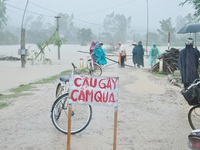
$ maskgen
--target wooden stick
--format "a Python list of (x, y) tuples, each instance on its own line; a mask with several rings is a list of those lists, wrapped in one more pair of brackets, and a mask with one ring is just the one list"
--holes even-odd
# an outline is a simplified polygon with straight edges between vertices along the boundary
[(117, 106), (113, 109), (115, 109), (114, 112), (114, 132), (113, 145), (113, 150), (116, 150), (117, 136), (117, 121), (118, 111), (118, 107)]
[(72, 106), (70, 103), (68, 106), (68, 127), (67, 140), (67, 150), (70, 150), (71, 134), (71, 118)]

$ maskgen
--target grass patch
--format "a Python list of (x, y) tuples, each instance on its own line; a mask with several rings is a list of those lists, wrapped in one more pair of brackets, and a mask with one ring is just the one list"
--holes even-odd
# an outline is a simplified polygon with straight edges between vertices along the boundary
[(153, 74), (159, 77), (166, 77), (168, 75), (166, 73), (160, 72), (153, 72)]
[(0, 95), (0, 100), (13, 98), (17, 98), (21, 96), (33, 95), (31, 94), (33, 93), (11, 93), (13, 94)]
[(5, 107), (9, 106), (9, 103), (4, 101), (5, 102), (1, 102), (1, 101), (5, 99), (6, 101), (6, 99), (17, 98), (23, 96), (32, 95), (32, 93), (13, 93), (11, 94), (5, 95), (1, 94), (0, 96), (0, 109)]
[(27, 91), (33, 88), (35, 88), (29, 84), (27, 85), (20, 85), (19, 87), (11, 89), (10, 92), (17, 93), (21, 93), (25, 91)]
[(0, 104), (0, 109), (5, 107), (9, 106), (9, 104), (4, 102), (3, 102), (1, 103)]

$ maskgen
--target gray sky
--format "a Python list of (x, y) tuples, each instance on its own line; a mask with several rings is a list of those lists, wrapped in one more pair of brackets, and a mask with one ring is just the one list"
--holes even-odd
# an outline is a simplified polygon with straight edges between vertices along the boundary
[[(55, 21), (55, 17), (57, 13), (61, 13), (74, 14), (75, 24), (84, 27), (88, 27), (92, 24), (98, 24), (102, 25), (105, 17), (109, 14), (113, 12), (116, 14), (123, 14), (127, 17), (132, 16), (132, 28), (138, 30), (145, 30), (147, 25), (147, 0), (101, 0), (97, 1), (93, 0), (69, 0), (71, 1), (65, 0), (29, 0), (27, 10), (33, 13), (26, 13), (26, 16), (33, 15), (36, 17), (40, 14), (43, 14), (48, 21), (51, 22)], [(179, 3), (185, 0), (148, 0), (149, 16), (149, 29), (156, 29), (160, 28), (159, 21), (171, 17), (173, 22), (173, 26), (175, 26), (177, 16), (185, 16), (189, 13), (194, 13), (194, 10), (192, 6), (187, 4), (183, 6), (179, 6)], [(15, 25), (20, 27), (24, 9), (26, 4), (27, 0), (10, 0), (6, 2), (8, 4), (7, 8), (7, 12), (10, 17), (9, 19), (13, 26)], [(82, 21), (76, 21), (80, 19)]]

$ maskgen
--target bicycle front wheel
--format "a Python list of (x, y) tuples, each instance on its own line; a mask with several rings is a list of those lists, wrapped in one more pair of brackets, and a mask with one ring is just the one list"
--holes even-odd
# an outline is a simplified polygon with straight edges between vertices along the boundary
[(193, 130), (198, 129), (200, 129), (200, 104), (198, 105), (196, 105), (192, 107), (189, 111), (188, 116), (188, 120), (190, 125)]
[(57, 87), (56, 88), (56, 98), (60, 96), (64, 90), (62, 85), (60, 84), (62, 83), (58, 83)]
[[(63, 133), (67, 134), (68, 132), (68, 107), (69, 93), (66, 93), (57, 98), (52, 107), (51, 113), (51, 117), (53, 124), (56, 128), (57, 129)], [(72, 104), (71, 121), (71, 134), (75, 134), (80, 132), (84, 130), (89, 124), (91, 120), (92, 116), (92, 109), (91, 105), (84, 105), (76, 104)]]
[(93, 65), (94, 69), (92, 71), (91, 69), (91, 74), (95, 76), (101, 76), (102, 72), (102, 69), (98, 64), (94, 63)]

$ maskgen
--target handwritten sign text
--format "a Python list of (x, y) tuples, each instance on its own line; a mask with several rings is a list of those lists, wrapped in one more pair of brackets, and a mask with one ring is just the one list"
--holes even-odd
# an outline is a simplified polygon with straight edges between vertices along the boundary
[(119, 78), (117, 77), (101, 77), (87, 76), (79, 75), (75, 75), (70, 78), (70, 98), (72, 103), (76, 103), (97, 104), (101, 104), (112, 105), (117, 104), (118, 98), (118, 90)]

